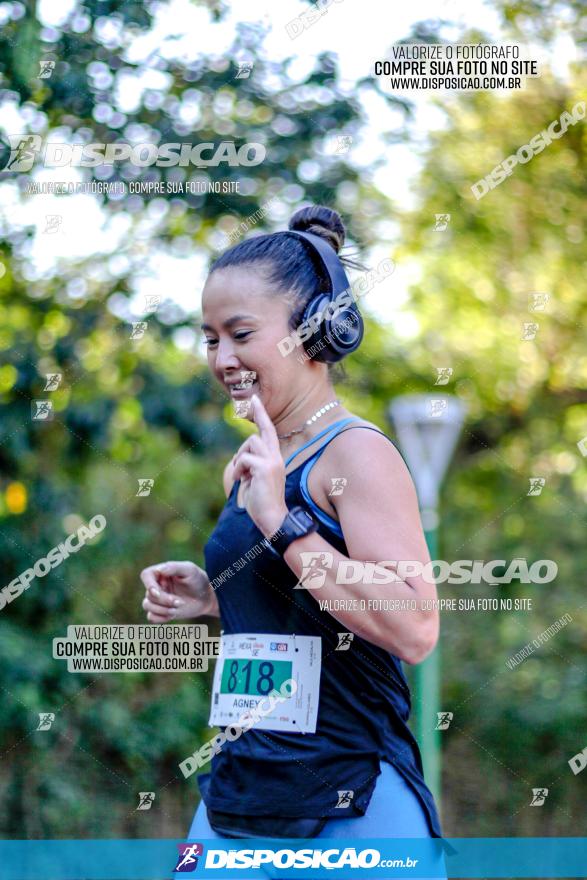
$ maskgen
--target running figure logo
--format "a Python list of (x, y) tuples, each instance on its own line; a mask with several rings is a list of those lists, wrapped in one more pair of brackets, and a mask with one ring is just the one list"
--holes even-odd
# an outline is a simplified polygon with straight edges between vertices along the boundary
[(353, 137), (349, 135), (337, 135), (337, 145), (335, 151), (336, 154), (343, 154), (349, 151), (352, 145), (353, 141)]
[(246, 418), (249, 413), (251, 401), (247, 399), (248, 400), (234, 400), (234, 413), (235, 417), (239, 417)]
[(450, 723), (453, 718), (453, 712), (438, 712), (437, 715), (438, 720), (435, 729), (438, 730), (445, 730), (449, 728)]
[(174, 870), (176, 872), (192, 872), (196, 869), (198, 862), (197, 857), (203, 855), (203, 847), (202, 843), (190, 844), (178, 844), (179, 854), (178, 862)]
[(347, 484), (347, 478), (343, 477), (333, 477), (331, 479), (332, 487), (328, 497), (333, 496), (341, 495), (343, 491)]
[(528, 311), (544, 311), (547, 303), (550, 297), (548, 293), (529, 293), (529, 300)]
[(238, 67), (237, 72), (234, 78), (237, 79), (248, 79), (253, 69), (253, 62), (237, 62)]
[(145, 295), (145, 311), (151, 313), (157, 311), (161, 299), (160, 295)]
[(40, 71), (37, 78), (50, 78), (53, 71), (55, 67), (55, 60), (42, 60), (44, 61), (39, 61)]
[(338, 791), (338, 801), (335, 808), (348, 808), (354, 795), (353, 790), (344, 790), (342, 791)]
[(438, 212), (435, 216), (435, 222), (434, 231), (445, 231), (448, 227), (449, 222), (450, 224), (451, 215), (447, 213), (438, 214)]
[(530, 486), (527, 496), (535, 496), (540, 495), (544, 486), (546, 481), (545, 478), (539, 477), (533, 477), (529, 478)]
[(46, 375), (46, 383), (43, 391), (52, 391), (58, 389), (62, 378), (62, 373), (50, 373)]
[(49, 730), (55, 718), (55, 713), (39, 713), (39, 724), (36, 730)]
[(533, 788), (532, 791), (533, 793), (533, 797), (530, 805), (541, 806), (544, 804), (545, 800), (548, 795), (548, 788)]
[(438, 375), (436, 380), (435, 385), (444, 385), (448, 384), (453, 372), (453, 368), (449, 367), (436, 367)]
[(42, 142), (41, 137), (37, 135), (13, 135), (7, 137), (10, 142), (11, 152), (9, 159), (4, 169), (7, 172), (21, 172), (30, 171), (33, 166), (36, 157), (41, 148)]
[(322, 552), (310, 551), (310, 552), (300, 552), (303, 567), (299, 582), (293, 589), (318, 589), (323, 586), (326, 578), (326, 568), (332, 566), (332, 554), (328, 552)]
[(59, 229), (61, 225), (62, 221), (62, 215), (54, 214), (56, 215), (45, 215), (46, 223), (46, 228), (41, 232), (44, 234), (55, 234)]
[(146, 331), (148, 326), (148, 322), (132, 322), (132, 328), (131, 333), (129, 339), (141, 339), (144, 335)]
[(537, 333), (539, 328), (539, 324), (535, 322), (524, 322), (521, 340), (526, 341), (535, 339)]
[(352, 640), (354, 639), (354, 634), (349, 632), (337, 633), (338, 637), (338, 644), (335, 650), (338, 651), (345, 651), (350, 649)]
[(155, 799), (155, 792), (139, 792), (139, 803), (136, 810), (149, 810), (151, 807)]
[(53, 420), (53, 402), (48, 400), (35, 400), (31, 402), (32, 420)]
[(428, 400), (428, 416), (431, 418), (438, 418), (442, 416), (446, 409), (447, 405), (446, 399), (440, 398), (432, 398)]

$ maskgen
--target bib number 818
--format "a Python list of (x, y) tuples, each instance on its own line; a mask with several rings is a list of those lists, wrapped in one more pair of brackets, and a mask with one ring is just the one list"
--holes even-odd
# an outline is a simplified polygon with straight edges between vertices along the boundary
[[(239, 671), (245, 675), (244, 693), (251, 693), (250, 687), (252, 670), (252, 661), (246, 661), (239, 670), (239, 660), (231, 660), (230, 673), (228, 677), (227, 684), (228, 692), (233, 693), (237, 688), (239, 683), (238, 676)], [(262, 695), (267, 695), (274, 688), (274, 665), (269, 661), (264, 661), (260, 663), (258, 670), (259, 675), (256, 680), (255, 687), (255, 692)]]

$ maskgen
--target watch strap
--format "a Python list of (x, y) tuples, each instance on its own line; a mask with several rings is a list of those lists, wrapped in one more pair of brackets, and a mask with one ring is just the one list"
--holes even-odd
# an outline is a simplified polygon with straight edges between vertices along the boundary
[(265, 540), (265, 544), (272, 554), (278, 558), (282, 558), (289, 545), (299, 538), (318, 530), (318, 524), (308, 512), (302, 506), (297, 506), (289, 510), (280, 527), (275, 533)]

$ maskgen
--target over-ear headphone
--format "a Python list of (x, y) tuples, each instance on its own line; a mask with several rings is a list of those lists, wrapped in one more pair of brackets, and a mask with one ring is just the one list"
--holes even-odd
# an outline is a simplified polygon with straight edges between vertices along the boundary
[[(341, 261), (331, 246), (318, 235), (296, 230), (287, 230), (282, 233), (292, 235), (308, 242), (319, 257), (330, 281), (330, 291), (317, 293), (306, 306), (298, 332), (303, 339), (304, 348), (313, 360), (326, 363), (336, 363), (357, 349), (361, 343), (364, 332), (364, 323), (356, 303), (352, 298), (349, 281)], [(348, 295), (339, 299), (340, 309), (336, 310), (335, 300), (344, 291), (348, 291)]]

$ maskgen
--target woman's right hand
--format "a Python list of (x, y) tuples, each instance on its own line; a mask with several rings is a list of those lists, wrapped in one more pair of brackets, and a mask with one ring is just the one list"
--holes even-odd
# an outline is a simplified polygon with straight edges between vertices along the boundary
[(141, 572), (140, 577), (146, 589), (145, 597), (142, 604), (149, 622), (160, 623), (175, 619), (189, 619), (204, 616), (219, 616), (218, 604), (205, 570), (189, 561), (169, 561), (161, 564), (149, 566)]

